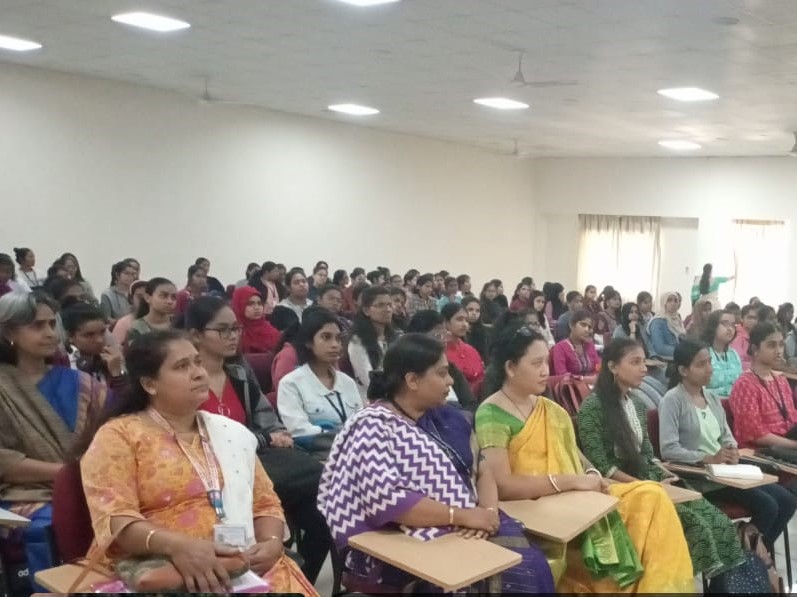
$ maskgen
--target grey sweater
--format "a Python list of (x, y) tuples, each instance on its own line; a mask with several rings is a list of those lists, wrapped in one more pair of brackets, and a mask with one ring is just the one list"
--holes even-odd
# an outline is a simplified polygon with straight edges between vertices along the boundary
[[(665, 394), (659, 407), (659, 423), (661, 456), (663, 460), (687, 463), (701, 462), (705, 454), (699, 450), (701, 436), (697, 410), (683, 386), (679, 384)], [(737, 443), (727, 423), (725, 412), (719, 398), (708, 390), (704, 389), (704, 395), (708, 405), (717, 420), (722, 431), (720, 441), (720, 445), (737, 447)]]

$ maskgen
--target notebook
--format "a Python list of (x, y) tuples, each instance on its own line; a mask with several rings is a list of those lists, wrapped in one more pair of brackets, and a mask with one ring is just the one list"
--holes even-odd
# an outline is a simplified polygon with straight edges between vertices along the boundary
[(738, 464), (734, 465), (722, 464), (710, 464), (708, 467), (709, 471), (713, 476), (718, 477), (735, 479), (756, 480), (763, 480), (763, 473), (760, 468), (754, 465), (746, 464)]

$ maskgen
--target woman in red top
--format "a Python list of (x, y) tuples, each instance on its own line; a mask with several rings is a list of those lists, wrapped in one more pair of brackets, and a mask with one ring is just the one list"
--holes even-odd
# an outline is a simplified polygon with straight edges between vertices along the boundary
[(175, 314), (179, 316), (184, 313), (189, 303), (206, 293), (207, 289), (207, 274), (205, 270), (196, 265), (189, 266), (187, 274), (187, 284), (185, 288), (177, 293), (176, 297)]
[(232, 297), (231, 306), (239, 324), (241, 325), (240, 352), (244, 354), (273, 352), (280, 339), (280, 332), (266, 320), (263, 301), (258, 290), (250, 286), (245, 286), (236, 289)]
[(581, 310), (574, 313), (570, 321), (570, 333), (568, 338), (557, 343), (550, 352), (551, 368), (551, 375), (561, 375), (570, 374), (584, 377), (586, 383), (595, 383), (598, 366), (600, 361), (593, 343), (593, 316), (588, 310)]
[(755, 326), (750, 334), (749, 349), (752, 358), (751, 369), (740, 376), (733, 386), (729, 399), (734, 421), (734, 435), (741, 447), (775, 447), (788, 448), (797, 450), (797, 435), (793, 431), (797, 421), (797, 410), (794, 404), (792, 391), (785, 377), (773, 371), (775, 367), (783, 364), (784, 342), (782, 332), (775, 324), (764, 322)]
[(531, 309), (532, 307), (530, 296), (531, 296), (532, 289), (531, 285), (521, 282), (520, 282), (517, 287), (511, 303), (509, 307), (510, 311), (515, 313)]
[(444, 318), (447, 332), (446, 355), (449, 362), (454, 364), (464, 375), (474, 395), (479, 397), (484, 378), (484, 365), (477, 350), (465, 342), (469, 327), (467, 319), (467, 314), (460, 304), (450, 303), (442, 307), (441, 314)]

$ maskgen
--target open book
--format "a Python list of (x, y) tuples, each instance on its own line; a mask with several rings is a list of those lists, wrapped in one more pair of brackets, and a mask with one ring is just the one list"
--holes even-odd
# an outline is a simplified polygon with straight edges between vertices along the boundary
[(763, 473), (760, 468), (754, 465), (746, 464), (738, 464), (734, 465), (722, 464), (709, 464), (708, 469), (712, 476), (717, 477), (736, 479), (755, 480), (763, 480)]

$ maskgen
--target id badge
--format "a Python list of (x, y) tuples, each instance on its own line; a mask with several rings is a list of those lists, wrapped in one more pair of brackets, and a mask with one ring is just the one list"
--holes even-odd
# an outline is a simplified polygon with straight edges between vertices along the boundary
[(244, 549), (247, 547), (247, 535), (245, 525), (225, 524), (216, 524), (214, 527), (214, 542), (237, 548)]

